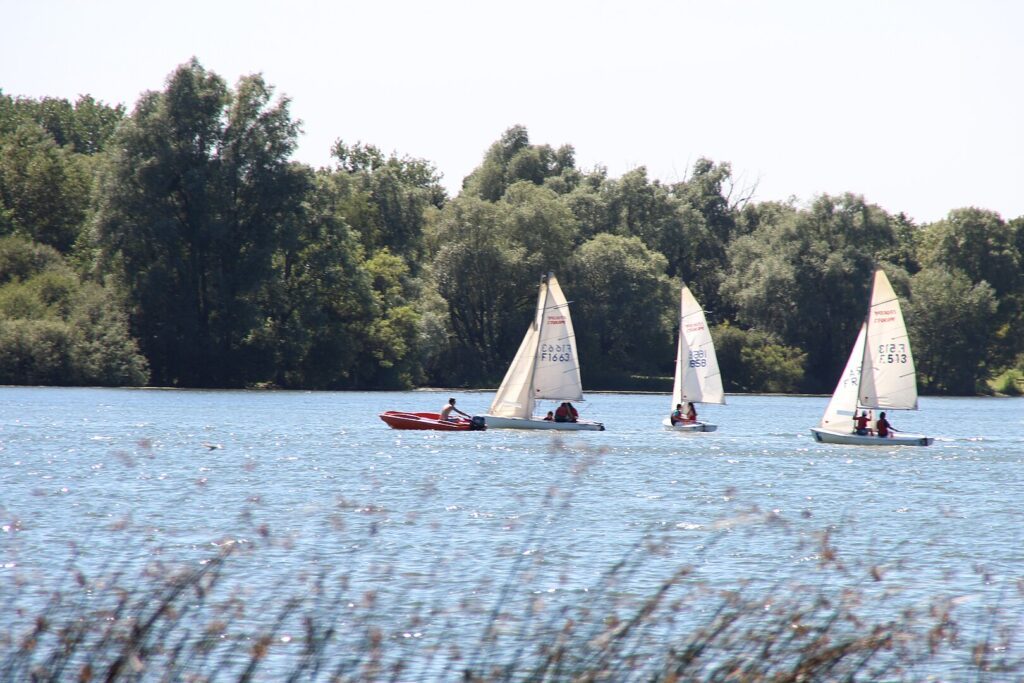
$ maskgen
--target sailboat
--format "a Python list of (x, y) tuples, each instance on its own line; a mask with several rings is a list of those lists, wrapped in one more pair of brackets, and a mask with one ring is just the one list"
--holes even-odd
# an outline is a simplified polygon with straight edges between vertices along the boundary
[(567, 431), (604, 431), (604, 424), (592, 421), (560, 422), (533, 416), (536, 401), (545, 399), (566, 402), (583, 400), (582, 388), (574, 334), (567, 301), (553, 273), (549, 273), (542, 278), (534, 317), (484, 419), (487, 428), (540, 429)]
[[(679, 333), (671, 409), (680, 404), (693, 403), (725, 404), (725, 397), (719, 368), (711, 334), (702, 308), (685, 284), (681, 289)], [(717, 430), (717, 425), (701, 421), (678, 421), (673, 425), (670, 418), (666, 417), (662, 423), (665, 427), (676, 431), (699, 432), (710, 432)]]
[(869, 309), (844, 370), (819, 425), (810, 429), (817, 441), (826, 443), (860, 445), (930, 445), (934, 440), (921, 434), (893, 431), (885, 438), (871, 434), (859, 435), (854, 432), (854, 417), (858, 409), (885, 410), (894, 409), (917, 410), (916, 374), (909, 339), (898, 299), (883, 270), (875, 270)]

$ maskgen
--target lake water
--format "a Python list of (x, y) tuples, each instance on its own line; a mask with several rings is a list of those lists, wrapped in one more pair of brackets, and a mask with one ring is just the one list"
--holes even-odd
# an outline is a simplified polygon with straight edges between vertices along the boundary
[[(1015, 623), (1024, 613), (1016, 582), (1024, 578), (1024, 398), (921, 398), (919, 412), (891, 414), (894, 427), (937, 437), (932, 447), (853, 447), (816, 444), (808, 431), (825, 409), (825, 397), (730, 396), (728, 406), (703, 406), (700, 417), (721, 425), (715, 434), (678, 434), (660, 428), (671, 401), (666, 395), (592, 394), (580, 407), (581, 417), (604, 421), (608, 431), (567, 434), (506, 430), (448, 433), (389, 430), (376, 416), (386, 409), (438, 411), (451, 392), (274, 392), (0, 388), (0, 604), (22, 609), (0, 616), (0, 631), (15, 633), (75, 568), (91, 578), (115, 571), (125, 576), (150, 566), (196, 566), (229, 542), (247, 546), (227, 573), (230, 590), (245, 595), (249, 608), (237, 621), (257, 633), (296, 592), (308, 600), (317, 579), (338, 580), (343, 595), (329, 609), (359, 611), (358, 624), (371, 621), (415, 659), (417, 640), (473, 643), (497, 609), (513, 612), (591, 600), (614, 577), (616, 600), (644, 599), (681, 567), (690, 567), (693, 579), (716, 589), (764, 586), (806, 580), (826, 589), (877, 584), (888, 594), (864, 608), (871, 619), (942, 594), (954, 598), (981, 629), (996, 621), (981, 615), (998, 609), (1000, 622)], [(493, 393), (455, 393), (466, 413), (485, 413)], [(838, 558), (828, 574), (820, 573), (824, 532)], [(443, 674), (422, 664), (420, 678)]]

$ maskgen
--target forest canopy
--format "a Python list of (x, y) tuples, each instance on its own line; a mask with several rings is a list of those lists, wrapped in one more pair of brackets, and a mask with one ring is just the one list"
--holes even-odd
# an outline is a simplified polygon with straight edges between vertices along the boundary
[(316, 169), (291, 159), (301, 130), (288, 101), (259, 75), (242, 77), (233, 87), (193, 59), (170, 73), (162, 89), (145, 93), (130, 109), (92, 99), (24, 98), (0, 92), (0, 384), (352, 389), (433, 386), (496, 387), (531, 317), (541, 274), (555, 271), (570, 301), (586, 389), (668, 389), (673, 371), (679, 288), (685, 282), (708, 311), (727, 391), (831, 392), (866, 311), (871, 272), (883, 268), (904, 302), (922, 392), (948, 394), (1020, 391), (1024, 365), (1024, 221), (976, 207), (951, 207), (945, 219), (923, 225), (887, 212), (856, 193), (816, 196), (808, 202), (757, 202), (756, 187), (738, 187), (729, 162), (698, 158), (683, 180), (671, 184), (649, 178), (643, 166), (613, 178), (602, 168), (580, 169), (573, 146), (532, 143), (526, 126), (511, 126), (488, 148), (455, 197), (448, 197), (434, 164), (340, 137), (332, 149), (333, 165)]

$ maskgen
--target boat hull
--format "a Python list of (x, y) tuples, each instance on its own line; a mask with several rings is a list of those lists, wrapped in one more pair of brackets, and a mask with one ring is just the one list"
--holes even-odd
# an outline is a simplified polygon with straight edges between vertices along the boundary
[(847, 432), (840, 432), (819, 428), (810, 428), (816, 441), (823, 443), (850, 445), (883, 446), (894, 446), (898, 445), (913, 446), (927, 446), (932, 444), (934, 439), (921, 434), (900, 432), (885, 438), (871, 435), (859, 435)]
[(440, 413), (415, 413), (400, 411), (387, 411), (379, 415), (380, 419), (393, 429), (406, 430), (462, 431), (478, 431), (486, 428), (482, 421), (463, 418), (458, 418), (448, 421), (440, 419)]
[(717, 425), (700, 421), (690, 422), (677, 422), (674, 426), (671, 422), (670, 418), (664, 418), (662, 421), (663, 426), (668, 430), (682, 432), (713, 432), (717, 430)]
[(521, 429), (567, 431), (605, 431), (603, 423), (580, 420), (576, 422), (558, 422), (545, 420), (537, 418), (514, 418), (489, 415), (482, 415), (487, 428), (508, 429)]

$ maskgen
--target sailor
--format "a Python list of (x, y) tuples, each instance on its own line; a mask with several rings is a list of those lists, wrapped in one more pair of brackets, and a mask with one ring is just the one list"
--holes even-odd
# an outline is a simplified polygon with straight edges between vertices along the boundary
[(879, 418), (876, 423), (876, 433), (878, 437), (885, 438), (890, 437), (890, 431), (894, 429), (886, 418), (886, 412), (881, 412)]
[(450, 415), (453, 411), (467, 418), (471, 416), (455, 407), (456, 402), (455, 398), (448, 398), (448, 404), (444, 406), (440, 412), (440, 420), (452, 421), (455, 419)]
[(859, 416), (854, 415), (855, 433), (862, 436), (868, 435), (869, 431), (868, 427), (870, 419), (866, 410), (863, 410)]

